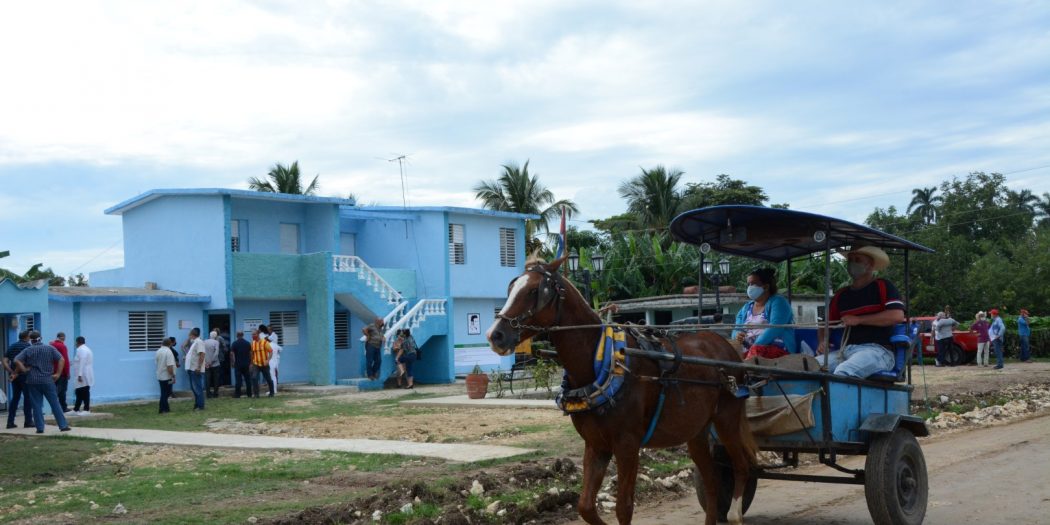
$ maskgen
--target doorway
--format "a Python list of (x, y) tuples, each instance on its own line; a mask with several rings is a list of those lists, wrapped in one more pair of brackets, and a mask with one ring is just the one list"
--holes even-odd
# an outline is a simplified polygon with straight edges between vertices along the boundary
[[(208, 316), (208, 334), (212, 331), (217, 331), (221, 338), (225, 339), (228, 349), (233, 340), (230, 333), (231, 317), (231, 313), (210, 313)], [(221, 386), (231, 385), (231, 370), (229, 356), (224, 354), (221, 359)]]

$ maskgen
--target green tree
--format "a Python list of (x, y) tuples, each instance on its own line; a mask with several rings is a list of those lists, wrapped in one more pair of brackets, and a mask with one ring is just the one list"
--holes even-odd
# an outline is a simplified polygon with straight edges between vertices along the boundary
[(42, 263), (37, 263), (32, 266), (23, 274), (18, 274), (6, 269), (0, 269), (0, 280), (4, 279), (8, 279), (18, 283), (25, 283), (40, 280), (47, 280), (49, 286), (65, 286), (65, 278), (58, 276), (49, 268), (44, 268)]
[(85, 287), (89, 286), (88, 278), (83, 273), (79, 273), (69, 277), (67, 280), (67, 285), (73, 287)]
[(1036, 219), (1038, 220), (1037, 225), (1041, 227), (1045, 227), (1050, 226), (1050, 193), (1044, 191), (1042, 197), (1036, 205)]
[(549, 233), (548, 221), (559, 220), (563, 208), (569, 218), (579, 210), (574, 202), (566, 199), (556, 200), (554, 194), (540, 182), (537, 175), (528, 173), (529, 160), (520, 167), (513, 162), (502, 166), (503, 171), (497, 180), (481, 181), (474, 186), (475, 196), (486, 209), (540, 215), (540, 220), (526, 220), (526, 251), (530, 253), (542, 248), (543, 242), (536, 237), (540, 231)]
[(662, 164), (650, 169), (642, 168), (642, 173), (622, 183), (618, 190), (621, 197), (627, 200), (628, 211), (636, 216), (644, 228), (659, 230), (666, 229), (670, 222), (680, 212), (681, 194), (678, 185), (684, 173), (680, 170), (675, 169), (667, 170)]
[(913, 197), (908, 207), (907, 211), (909, 214), (913, 213), (922, 218), (925, 223), (930, 224), (935, 223), (937, 216), (937, 206), (944, 200), (939, 196), (935, 195), (937, 189), (935, 186), (926, 188), (917, 188), (912, 190)]
[[(720, 205), (747, 205), (762, 206), (769, 198), (761, 187), (748, 184), (745, 180), (734, 179), (726, 174), (719, 174), (714, 182), (689, 183), (683, 193), (683, 211), (691, 209)], [(787, 204), (779, 205), (786, 208)]]
[(276, 163), (267, 174), (267, 179), (252, 177), (248, 180), (250, 189), (257, 191), (266, 192), (305, 195), (313, 195), (319, 188), (318, 175), (304, 188), (297, 160), (287, 167), (280, 163)]

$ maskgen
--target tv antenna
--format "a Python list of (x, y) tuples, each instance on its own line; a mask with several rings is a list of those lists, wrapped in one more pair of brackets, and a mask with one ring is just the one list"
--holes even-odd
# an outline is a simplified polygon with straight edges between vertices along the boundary
[(404, 166), (408, 159), (408, 155), (402, 154), (390, 159), (385, 159), (389, 162), (397, 162), (399, 166), (403, 203), (403, 207), (407, 209), (407, 204), (406, 183), (407, 181), (405, 173)]

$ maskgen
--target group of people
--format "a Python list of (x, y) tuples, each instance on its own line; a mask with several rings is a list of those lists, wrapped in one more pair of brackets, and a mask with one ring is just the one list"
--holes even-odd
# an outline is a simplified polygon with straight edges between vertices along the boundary
[[(392, 347), (395, 354), (395, 360), (398, 370), (397, 377), (398, 387), (414, 389), (414, 381), (413, 366), (420, 356), (420, 351), (409, 329), (398, 329)], [(365, 354), (366, 360), (365, 369), (367, 377), (373, 381), (379, 379), (381, 360), (381, 350), (386, 340), (384, 319), (377, 317), (373, 323), (362, 328), (362, 333), (365, 337)]]
[[(865, 378), (881, 371), (894, 370), (895, 360), (891, 339), (894, 325), (905, 322), (904, 305), (895, 286), (889, 281), (875, 276), (875, 272), (882, 271), (890, 265), (889, 257), (881, 248), (871, 246), (853, 248), (846, 256), (850, 284), (836, 292), (832, 299), (828, 316), (829, 321), (841, 323), (850, 330), (845, 346), (828, 354), (828, 371), (838, 375)], [(736, 315), (736, 327), (731, 336), (743, 349), (745, 359), (755, 357), (775, 358), (798, 352), (794, 329), (794, 315), (788, 301), (777, 293), (776, 274), (772, 268), (757, 268), (749, 274), (747, 281), (747, 293), (749, 300)], [(821, 329), (815, 354), (823, 354), (828, 351), (823, 342), (823, 333)]]
[[(246, 340), (243, 331), (238, 331), (233, 342), (229, 343), (216, 331), (212, 331), (207, 340), (202, 340), (199, 328), (190, 329), (188, 340), (182, 346), (184, 355), (183, 363), (194, 398), (193, 411), (205, 410), (205, 399), (219, 397), (219, 387), (223, 384), (222, 363), (227, 360), (234, 373), (234, 398), (241, 398), (242, 385), (246, 390), (247, 397), (260, 397), (260, 376), (268, 385), (268, 396), (273, 397), (276, 393), (279, 374), (278, 370), (282, 350), (277, 332), (264, 325), (260, 325), (251, 332), (251, 341)], [(176, 380), (179, 358), (174, 337), (167, 337), (155, 354), (156, 376), (160, 389), (159, 414), (171, 412), (169, 402)]]
[[(7, 429), (16, 428), (16, 413), (19, 402), (23, 404), (24, 428), (35, 427), (38, 433), (43, 433), (45, 428), (43, 401), (47, 401), (55, 420), (61, 431), (70, 430), (65, 414), (84, 415), (90, 414), (90, 388), (94, 385), (93, 353), (82, 336), (76, 338), (75, 356), (71, 365), (63, 331), (58, 333), (55, 340), (48, 344), (43, 342), (41, 334), (33, 329), (19, 332), (18, 341), (10, 345), (2, 358), (2, 364), (12, 387), (8, 403)], [(68, 383), (71, 377), (75, 378), (74, 389), (76, 399), (72, 411), (67, 404)]]
[[(984, 367), (990, 366), (990, 349), (994, 350), (997, 362), (994, 369), (1004, 368), (1004, 340), (1007, 329), (998, 309), (992, 308), (986, 314), (983, 310), (976, 313), (974, 322), (970, 326), (970, 331), (976, 333), (978, 341), (975, 364)], [(944, 366), (946, 353), (954, 341), (954, 329), (960, 324), (951, 317), (950, 309), (946, 307), (944, 311), (938, 312), (931, 326), (937, 353), (935, 366)], [(1019, 359), (1022, 363), (1032, 363), (1030, 348), (1031, 328), (1029, 322), (1030, 312), (1026, 309), (1021, 309), (1017, 318), (1019, 345), (1020, 346)], [(990, 314), (991, 320), (987, 320)]]

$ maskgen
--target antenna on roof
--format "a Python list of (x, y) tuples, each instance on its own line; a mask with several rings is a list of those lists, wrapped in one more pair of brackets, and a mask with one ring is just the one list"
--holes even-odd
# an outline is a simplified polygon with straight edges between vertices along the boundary
[[(387, 160), (389, 162), (397, 162), (399, 166), (399, 170), (401, 182), (403, 202), (403, 208), (407, 208), (407, 204), (406, 183), (407, 181), (405, 173), (404, 166), (407, 161), (407, 155), (403, 154)], [(408, 237), (408, 222), (406, 219), (405, 224), (405, 228), (406, 240)]]

